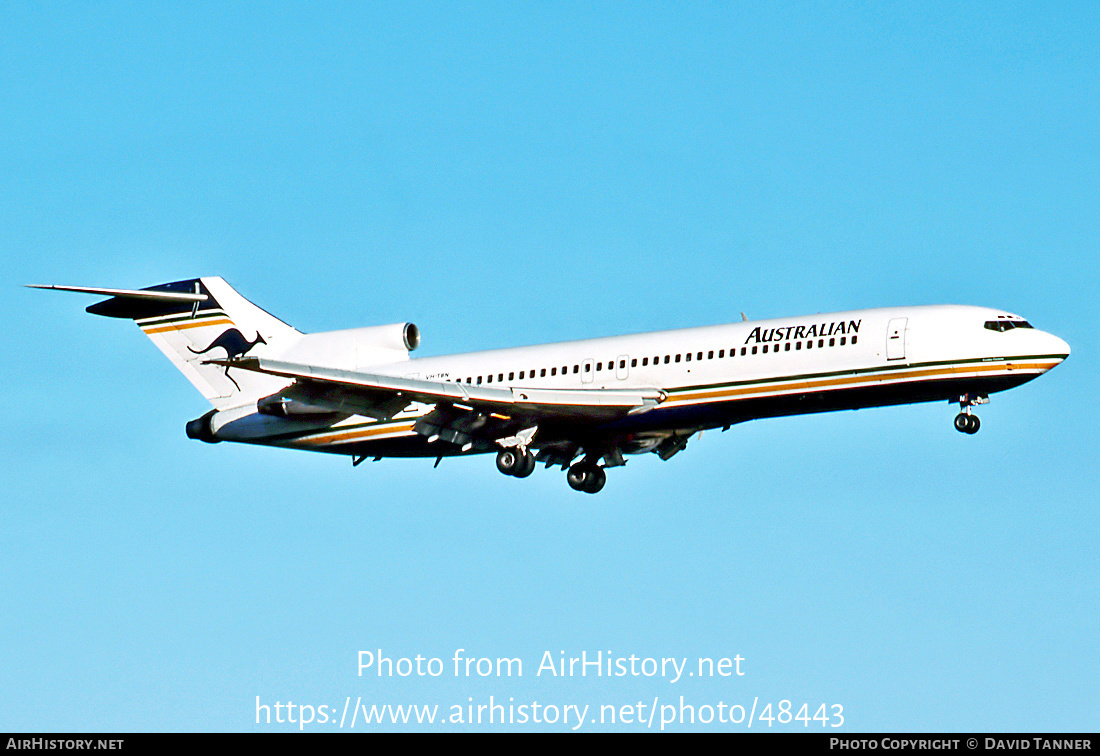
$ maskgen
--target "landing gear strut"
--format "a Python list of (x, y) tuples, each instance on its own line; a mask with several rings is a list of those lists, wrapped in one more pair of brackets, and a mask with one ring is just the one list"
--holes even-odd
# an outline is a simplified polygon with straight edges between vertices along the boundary
[(584, 460), (570, 467), (567, 473), (567, 481), (571, 488), (578, 491), (594, 494), (600, 491), (606, 483), (606, 475), (603, 469), (593, 462)]
[(979, 418), (971, 413), (971, 408), (975, 405), (988, 403), (988, 398), (984, 396), (968, 394), (959, 397), (958, 402), (960, 404), (961, 412), (956, 417), (954, 421), (955, 428), (960, 432), (969, 434), (971, 435), (977, 433), (980, 427), (980, 422)]
[(529, 476), (535, 468), (535, 457), (530, 451), (516, 447), (509, 447), (498, 452), (496, 462), (499, 471), (506, 475), (522, 478)]

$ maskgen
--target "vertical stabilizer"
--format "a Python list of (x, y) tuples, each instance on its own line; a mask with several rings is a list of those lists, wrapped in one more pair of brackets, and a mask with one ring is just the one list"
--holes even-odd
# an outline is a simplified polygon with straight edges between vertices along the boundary
[(220, 277), (204, 277), (160, 285), (137, 291), (81, 289), (67, 287), (71, 290), (115, 294), (112, 298), (87, 307), (89, 313), (111, 317), (132, 319), (153, 342), (216, 409), (224, 409), (244, 405), (275, 392), (287, 384), (285, 379), (209, 364), (209, 360), (239, 357), (245, 354), (264, 356), (265, 352), (284, 347), (301, 336), (299, 332), (245, 299)]

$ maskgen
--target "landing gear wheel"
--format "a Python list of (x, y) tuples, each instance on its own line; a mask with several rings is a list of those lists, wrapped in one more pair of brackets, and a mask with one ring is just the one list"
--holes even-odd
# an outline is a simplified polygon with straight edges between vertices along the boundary
[(593, 494), (601, 490), (606, 482), (606, 475), (602, 469), (595, 464), (581, 462), (570, 467), (567, 476), (567, 483), (575, 490)]
[(590, 468), (581, 462), (570, 467), (567, 473), (567, 481), (570, 487), (577, 491), (584, 491), (588, 479), (590, 474)]
[(535, 456), (529, 451), (512, 448), (506, 448), (498, 452), (496, 462), (499, 471), (506, 475), (522, 478), (528, 477), (533, 471), (536, 465)]
[(606, 482), (606, 475), (603, 469), (599, 467), (595, 467), (592, 471), (585, 483), (584, 492), (591, 494), (598, 493), (604, 486)]
[(510, 448), (506, 448), (497, 453), (496, 463), (497, 467), (500, 472), (506, 475), (514, 476), (522, 468), (523, 462), (523, 458), (517, 449)]
[(965, 413), (961, 413), (955, 417), (954, 426), (960, 432), (966, 433), (971, 435), (977, 433), (980, 427), (980, 421), (977, 416)]
[(512, 474), (518, 478), (526, 478), (534, 471), (536, 464), (535, 455), (529, 451), (525, 451), (520, 457), (520, 462), (516, 471)]

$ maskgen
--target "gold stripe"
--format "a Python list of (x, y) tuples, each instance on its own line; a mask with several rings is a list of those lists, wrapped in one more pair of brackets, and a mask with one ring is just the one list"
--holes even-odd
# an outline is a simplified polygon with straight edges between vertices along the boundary
[(307, 445), (319, 445), (366, 438), (389, 433), (402, 433), (412, 430), (414, 426), (413, 422), (391, 425), (379, 428), (371, 428), (299, 439), (295, 443)]
[(682, 403), (702, 399), (714, 399), (755, 394), (796, 391), (804, 389), (816, 389), (863, 383), (892, 383), (916, 378), (986, 372), (1006, 372), (1022, 370), (1046, 370), (1055, 367), (1058, 362), (1042, 362), (1040, 363), (1010, 363), (915, 370), (890, 374), (875, 374), (767, 385), (721, 390), (708, 390), (678, 395), (669, 399), (665, 404)]
[[(913, 370), (897, 374), (875, 374), (868, 376), (850, 376), (842, 378), (723, 390), (696, 392), (671, 399), (665, 405), (702, 399), (717, 399), (725, 397), (742, 396), (755, 393), (786, 392), (810, 388), (822, 388), (868, 382), (890, 383), (917, 378), (978, 372), (1047, 369), (1057, 366), (1057, 362), (1036, 363), (1009, 363), (993, 365), (975, 365), (968, 367), (961, 367)], [(296, 440), (295, 444), (314, 446), (360, 440), (382, 435), (407, 433), (413, 429), (415, 422), (332, 433)]]
[(172, 331), (176, 331), (208, 326), (223, 325), (236, 325), (230, 320), (225, 317), (213, 320), (191, 321), (154, 328), (141, 328), (148, 335)]

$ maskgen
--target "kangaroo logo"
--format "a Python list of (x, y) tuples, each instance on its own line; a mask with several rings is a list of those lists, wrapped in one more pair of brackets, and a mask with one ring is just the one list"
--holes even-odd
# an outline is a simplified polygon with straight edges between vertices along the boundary
[[(204, 354), (219, 347), (225, 350), (227, 355), (226, 360), (232, 360), (247, 353), (255, 346), (260, 343), (267, 345), (267, 343), (258, 331), (255, 340), (249, 342), (237, 328), (230, 328), (217, 337), (209, 346), (201, 350), (195, 350), (188, 345), (188, 349), (195, 354)], [(225, 374), (240, 391), (240, 386), (229, 374), (229, 366), (225, 365)]]

